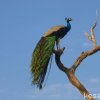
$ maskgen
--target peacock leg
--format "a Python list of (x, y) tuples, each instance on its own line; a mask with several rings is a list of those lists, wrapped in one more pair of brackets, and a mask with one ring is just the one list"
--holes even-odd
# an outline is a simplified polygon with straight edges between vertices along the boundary
[(58, 51), (60, 48), (60, 38), (58, 38), (56, 42), (56, 45)]

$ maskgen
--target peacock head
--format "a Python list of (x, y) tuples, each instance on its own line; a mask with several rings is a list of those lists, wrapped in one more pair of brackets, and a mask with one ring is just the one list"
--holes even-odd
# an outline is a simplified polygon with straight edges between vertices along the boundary
[(70, 18), (65, 18), (65, 21), (69, 22), (72, 21), (72, 18), (68, 17)]

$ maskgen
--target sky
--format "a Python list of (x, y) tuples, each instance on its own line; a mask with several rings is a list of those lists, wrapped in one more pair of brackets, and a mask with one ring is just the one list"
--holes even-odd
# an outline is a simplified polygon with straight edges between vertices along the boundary
[[(50, 28), (56, 25), (66, 25), (65, 18), (66, 17), (70, 17), (74, 20), (71, 23), (72, 28), (71, 29), (67, 36), (64, 37), (61, 41), (61, 47), (66, 47), (65, 51), (61, 58), (62, 61), (65, 66), (70, 67), (74, 62), (81, 52), (89, 50), (93, 48), (92, 44), (87, 38), (84, 34), (84, 32), (88, 32), (90, 35), (90, 28), (94, 21), (96, 17), (96, 9), (98, 10), (99, 14), (99, 18), (97, 26), (95, 29), (95, 33), (97, 44), (98, 45), (100, 45), (100, 0), (0, 0), (0, 100), (42, 100), (40, 99), (47, 100), (84, 100), (84, 99), (77, 89), (73, 86), (72, 86), (68, 80), (68, 79), (64, 73), (60, 71), (55, 63), (55, 59), (53, 59), (53, 61), (50, 73), (48, 79), (45, 83), (46, 83), (45, 87), (40, 91), (35, 87), (31, 84), (32, 79), (31, 78), (30, 69), (30, 65), (32, 53), (37, 43), (43, 34)], [(82, 83), (88, 89), (90, 93), (95, 94), (99, 94), (100, 92), (100, 52), (97, 52), (97, 53), (89, 57), (84, 60), (76, 71), (76, 75), (78, 78)]]

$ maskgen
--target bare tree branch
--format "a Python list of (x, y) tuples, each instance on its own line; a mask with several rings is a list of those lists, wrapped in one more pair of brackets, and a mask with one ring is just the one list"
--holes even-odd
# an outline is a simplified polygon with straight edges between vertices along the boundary
[(69, 68), (65, 67), (61, 61), (60, 58), (63, 53), (63, 52), (65, 48), (60, 49), (56, 51), (57, 50), (54, 50), (56, 63), (59, 69), (65, 73), (68, 77), (68, 78), (72, 85), (74, 85), (80, 92), (83, 96), (87, 96), (84, 98), (87, 100), (94, 100), (94, 99), (90, 94), (89, 96), (90, 93), (88, 91), (77, 78), (75, 75), (75, 72), (76, 70), (79, 66), (83, 60), (91, 55), (96, 53), (96, 52), (100, 51), (100, 46), (98, 46), (96, 45), (96, 41), (94, 33), (94, 30), (97, 24), (97, 22), (96, 20), (90, 30), (91, 32), (91, 37), (86, 31), (85, 33), (88, 38), (92, 43), (93, 45), (93, 49), (90, 50), (86, 52), (82, 52), (71, 67)]
[(90, 41), (92, 41), (92, 39), (90, 35), (86, 32), (85, 33), (85, 34)]
[(85, 58), (99, 51), (100, 50), (100, 46), (98, 46), (94, 48), (93, 49), (86, 52), (82, 52), (79, 56), (74, 63), (71, 68), (73, 68), (74, 72), (76, 69)]
[(85, 34), (87, 37), (92, 43), (95, 48), (97, 46), (95, 37), (94, 32), (95, 27), (97, 26), (98, 14), (97, 12), (96, 15), (96, 19), (92, 26), (91, 26), (90, 30), (91, 34), (91, 37), (86, 31)]
[(54, 50), (55, 55), (57, 55), (55, 57), (56, 63), (60, 70), (61, 70), (66, 73), (68, 70), (68, 68), (63, 65), (60, 60), (60, 56), (61, 56), (65, 48), (64, 46), (64, 48), (57, 50), (59, 51)]

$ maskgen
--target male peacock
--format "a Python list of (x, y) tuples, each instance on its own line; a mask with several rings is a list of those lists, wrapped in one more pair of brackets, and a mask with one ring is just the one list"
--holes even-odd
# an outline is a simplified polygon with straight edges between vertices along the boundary
[(57, 49), (60, 49), (60, 39), (62, 39), (67, 33), (71, 28), (70, 21), (72, 21), (72, 19), (70, 18), (65, 18), (65, 19), (67, 22), (67, 26), (55, 26), (50, 29), (46, 32), (45, 33), (41, 38), (37, 45), (36, 46), (36, 47), (33, 52), (32, 56), (31, 65), (30, 65), (32, 77), (33, 78), (32, 83), (36, 85), (38, 86), (36, 87), (39, 87), (40, 90), (42, 87), (42, 83), (43, 85), (44, 80), (47, 70), (48, 66), (52, 53), (53, 55), (53, 50), (56, 42)]

